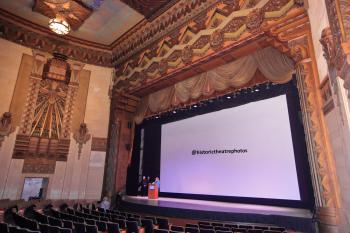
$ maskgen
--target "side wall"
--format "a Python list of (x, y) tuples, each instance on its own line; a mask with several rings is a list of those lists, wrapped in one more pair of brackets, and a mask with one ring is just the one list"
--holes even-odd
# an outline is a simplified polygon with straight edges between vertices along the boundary
[[(343, 86), (343, 82), (339, 77), (335, 80), (330, 80), (330, 82), (332, 93), (330, 97), (331, 101), (334, 103), (334, 107), (327, 107), (327, 109), (324, 113), (328, 129), (335, 161), (337, 176), (339, 183), (342, 201), (342, 209), (345, 216), (343, 216), (340, 232), (348, 232), (350, 220), (350, 144), (348, 143), (350, 139), (350, 113), (348, 93)], [(325, 82), (328, 77), (328, 69), (327, 62), (323, 55), (324, 53), (320, 41), (323, 29), (329, 27), (329, 23), (325, 1), (326, 0), (308, 0), (308, 12), (310, 20), (312, 35), (320, 82)]]
[[(22, 173), (23, 159), (12, 159), (12, 155), (14, 147), (18, 127), (4, 140), (0, 149), (0, 198), (19, 199), (21, 196), (25, 177), (48, 177), (49, 181), (46, 199), (100, 199), (103, 181), (104, 165), (106, 155), (106, 151), (92, 151), (92, 143), (95, 138), (106, 139), (108, 134), (109, 110), (110, 100), (108, 95), (108, 91), (112, 72), (112, 69), (90, 65), (85, 65), (84, 69), (90, 71), (90, 79), (85, 110), (84, 121), (87, 125), (92, 138), (83, 146), (80, 159), (78, 159), (78, 146), (71, 133), (71, 138), (69, 152), (67, 161), (57, 161), (54, 174), (26, 174)], [(0, 96), (1, 100), (0, 105), (0, 115), (9, 110), (23, 54), (32, 55), (32, 50), (5, 40), (0, 39)]]

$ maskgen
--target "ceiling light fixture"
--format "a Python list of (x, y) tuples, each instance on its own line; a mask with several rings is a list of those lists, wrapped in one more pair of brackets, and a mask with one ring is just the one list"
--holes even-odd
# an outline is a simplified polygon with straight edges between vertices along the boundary
[(67, 21), (66, 21), (61, 17), (57, 17), (52, 19), (49, 21), (49, 28), (54, 32), (57, 34), (61, 35), (65, 35), (69, 33), (70, 31), (70, 26)]

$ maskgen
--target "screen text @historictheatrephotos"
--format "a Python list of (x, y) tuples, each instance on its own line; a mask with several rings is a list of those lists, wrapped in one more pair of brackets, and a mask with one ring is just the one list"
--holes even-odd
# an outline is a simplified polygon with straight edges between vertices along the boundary
[(248, 149), (233, 149), (227, 150), (229, 149), (221, 150), (217, 149), (211, 150), (203, 150), (193, 149), (192, 151), (192, 155), (227, 155), (240, 154), (244, 154), (248, 153)]

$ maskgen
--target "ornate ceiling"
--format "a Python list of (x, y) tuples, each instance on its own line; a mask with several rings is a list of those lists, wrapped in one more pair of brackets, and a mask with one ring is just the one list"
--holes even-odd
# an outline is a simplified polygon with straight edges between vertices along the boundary
[[(103, 45), (108, 46), (131, 28), (144, 19), (144, 16), (134, 10), (124, 3), (118, 0), (106, 0), (102, 1), (92, 0), (84, 0), (83, 2), (87, 9), (91, 9), (90, 15), (88, 12), (77, 12), (75, 5), (79, 5), (73, 1), (69, 1), (71, 6), (69, 8), (73, 7), (71, 10), (72, 18), (79, 19), (82, 17), (85, 21), (79, 20), (75, 20), (75, 22), (72, 26), (73, 30), (69, 35), (70, 38), (80, 39), (80, 40), (92, 42), (98, 45)], [(31, 23), (44, 28), (48, 28), (48, 16), (51, 16), (50, 5), (44, 5), (46, 9), (43, 9), (43, 0), (2, 0), (0, 3), (0, 9), (4, 10), (20, 18), (27, 23)], [(39, 13), (34, 11), (39, 11), (38, 6), (43, 10)], [(97, 2), (101, 2), (98, 5)]]

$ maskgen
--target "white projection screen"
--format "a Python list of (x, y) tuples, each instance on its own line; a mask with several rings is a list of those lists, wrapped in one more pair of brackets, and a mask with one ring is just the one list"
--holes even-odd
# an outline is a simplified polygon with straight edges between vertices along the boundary
[(277, 199), (286, 200), (301, 200), (300, 195), (289, 118), (286, 94), (232, 108), (209, 113), (161, 125), (161, 161), (160, 174), (161, 184), (160, 191), (167, 193), (208, 195), (238, 197)]

